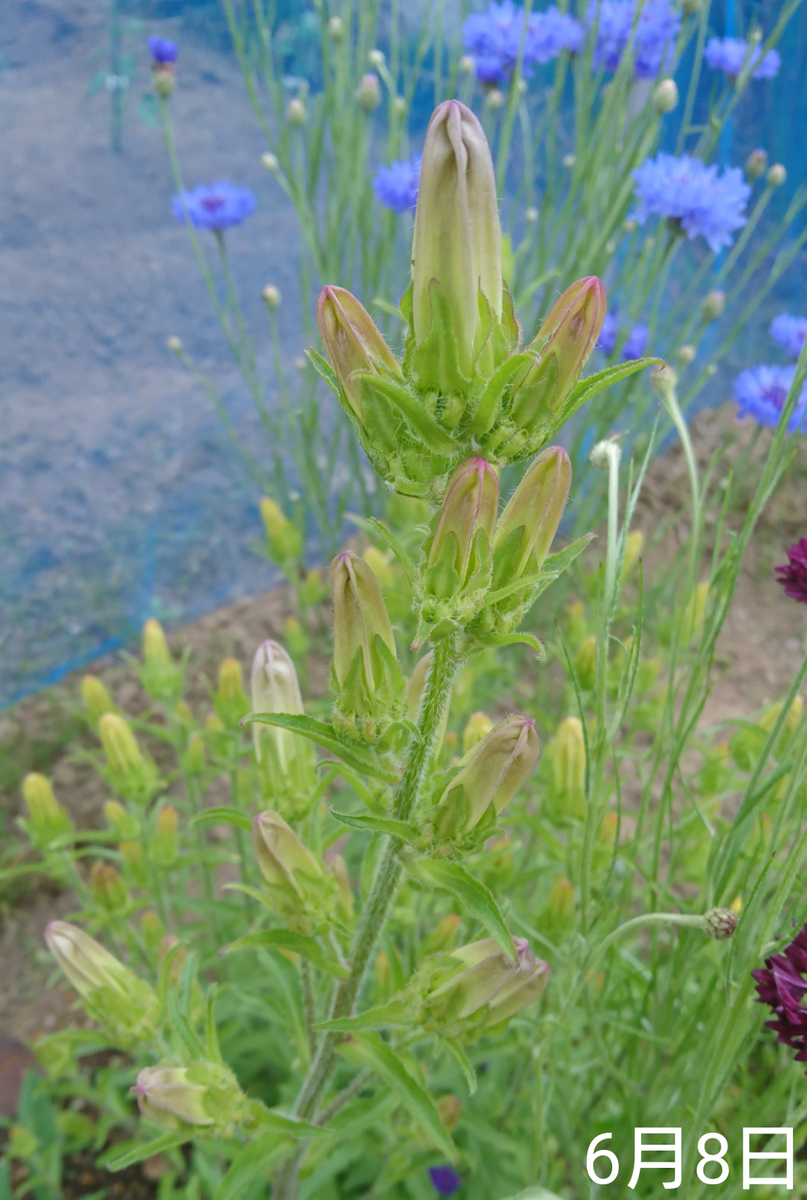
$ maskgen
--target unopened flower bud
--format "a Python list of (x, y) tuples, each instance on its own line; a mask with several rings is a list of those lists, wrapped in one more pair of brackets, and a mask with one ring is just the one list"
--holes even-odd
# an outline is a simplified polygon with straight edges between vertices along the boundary
[(130, 902), (130, 898), (127, 887), (112, 865), (101, 863), (95, 863), (91, 870), (91, 888), (94, 902), (103, 910), (110, 913), (119, 913), (126, 910)]
[(36, 849), (44, 850), (55, 840), (73, 829), (73, 824), (66, 810), (56, 801), (51, 784), (43, 774), (31, 773), (24, 778), (22, 786), (22, 795), (29, 812), (29, 820), (21, 822)]
[(189, 740), (186, 750), (182, 758), (182, 769), (187, 775), (194, 776), (202, 775), (205, 765), (205, 746), (204, 739), (200, 733), (194, 733)]
[(582, 641), (574, 662), (575, 672), (581, 690), (590, 690), (594, 688), (596, 673), (596, 640), (594, 636), (589, 636)]
[(485, 100), (485, 104), (490, 110), (495, 112), (501, 109), (505, 102), (505, 97), (501, 90), (492, 87), (487, 93)]
[(465, 55), (460, 58), (459, 65), (459, 69), (462, 73), (467, 75), (474, 74), (476, 70), (476, 61), (474, 57), (469, 55)]
[[(424, 342), (435, 317), (431, 289), (439, 285), (450, 315), (451, 328), (444, 333), (455, 340), (459, 370), (464, 378), (471, 379), (475, 358), (488, 338), (489, 328), (480, 315), (479, 292), (483, 295), (493, 320), (501, 319), (503, 294), (498, 207), (495, 175), (490, 150), (480, 122), (467, 107), (454, 99), (438, 105), (429, 121), (422, 158), (413, 242), (412, 295), (414, 336), (418, 347)], [(455, 382), (444, 380), (437, 361), (419, 366), (422, 381), (447, 391)]]
[(266, 152), (261, 155), (261, 160), (262, 164), (267, 170), (274, 171), (278, 168), (279, 162), (277, 156), (270, 152)]
[(148, 873), (145, 855), (142, 843), (132, 839), (124, 839), (118, 845), (118, 850), (123, 860), (125, 872), (136, 887), (145, 888), (148, 882)]
[(452, 951), (450, 957), (458, 964), (446, 982), (442, 983), (425, 997), (425, 1007), (433, 1014), (458, 1020), (466, 1019), (485, 1007), (517, 973), (518, 968), (514, 960), (504, 953), (493, 938), (486, 938)]
[(553, 743), (552, 756), (555, 798), (559, 811), (580, 820), (585, 819), (586, 811), (585, 789), (586, 767), (585, 743), (582, 724), (578, 717), (568, 717), (560, 724)]
[(520, 428), (531, 429), (540, 421), (561, 411), (567, 397), (579, 378), (585, 364), (598, 342), (607, 310), (605, 288), (596, 276), (579, 279), (567, 289), (553, 306), (528, 349), (540, 357), (538, 362), (529, 369), (514, 389), (512, 418)]
[(151, 841), (150, 848), (151, 856), (154, 862), (163, 867), (169, 867), (176, 861), (178, 852), (178, 812), (173, 806), (167, 805), (162, 808), (157, 817), (156, 828)]
[(117, 801), (107, 801), (104, 806), (104, 817), (116, 836), (121, 839), (132, 838), (136, 836), (139, 828), (139, 821), (127, 812), (125, 808)]
[(124, 718), (113, 712), (107, 712), (100, 717), (98, 729), (102, 744), (111, 768), (121, 775), (141, 771), (143, 764), (143, 756), (132, 730)]
[(703, 320), (710, 321), (716, 320), (722, 314), (725, 307), (725, 293), (717, 288), (708, 293), (704, 299), (702, 306)]
[(483, 1028), (490, 1029), (501, 1024), (539, 998), (545, 989), (551, 973), (549, 966), (545, 961), (535, 958), (525, 938), (514, 938), (514, 944), (517, 952), (518, 968), (512, 977), (492, 999), (489, 1004), (488, 1015)]
[(152, 910), (148, 910), (141, 916), (141, 930), (148, 954), (153, 957), (157, 955), (160, 942), (165, 933), (164, 927), (157, 913)]
[(645, 542), (644, 534), (637, 529), (629, 533), (626, 539), (621, 579), (621, 586), (625, 585), (633, 569), (643, 554)]
[(368, 56), (368, 61), (370, 65), (376, 69), (381, 69), (385, 64), (385, 56), (382, 50), (375, 48), (369, 51)]
[(277, 812), (267, 810), (254, 818), (252, 826), (252, 843), (260, 870), (266, 882), (283, 900), (296, 906), (305, 900), (313, 885), (324, 877), (322, 866)]
[(703, 918), (704, 932), (711, 938), (718, 940), (727, 940), (733, 936), (738, 922), (738, 916), (732, 909), (718, 908), (713, 908), (706, 913)]
[(402, 115), (406, 113), (408, 107), (406, 99), (404, 96), (396, 96), (394, 100), (394, 107), (397, 112)]
[(484, 458), (471, 458), (459, 466), (451, 477), (428, 552), (426, 582), (427, 589), (442, 598), (464, 587), (479, 564), (479, 551), (486, 555), (492, 538), (499, 507), (499, 482), (495, 471)]
[(364, 75), (360, 81), (357, 92), (357, 101), (361, 109), (368, 114), (375, 111), (381, 103), (381, 90), (378, 76), (371, 72)]
[(549, 447), (534, 459), (500, 516), (493, 536), (494, 564), (494, 586), (501, 586), (515, 578), (540, 571), (555, 537), (568, 497), (571, 481), (571, 463), (565, 450), (560, 447)]
[(562, 160), (562, 165), (568, 169), (572, 169), (576, 164), (576, 154), (570, 153), (564, 156)]
[(170, 653), (163, 628), (156, 619), (150, 618), (144, 625), (142, 637), (142, 647), (144, 664), (140, 673), (142, 685), (147, 694), (155, 699), (170, 700), (175, 699), (181, 690), (183, 671), (174, 661)]
[(512, 716), (499, 723), (463, 758), (458, 772), (448, 785), (439, 800), (433, 814), (434, 829), (439, 838), (463, 837), (473, 830), (492, 806), (496, 816), (501, 812), (535, 767), (540, 754), (540, 746), (534, 720), (526, 717)]
[(263, 288), (261, 294), (261, 298), (269, 309), (273, 310), (279, 307), (282, 298), (279, 289), (274, 285), (269, 284)]
[(377, 696), (380, 701), (395, 688), (397, 667), (396, 646), (385, 604), (376, 578), (365, 561), (350, 551), (336, 556), (332, 564), (333, 633), (334, 641), (333, 668), (344, 712), (365, 713)]
[(687, 365), (695, 359), (696, 355), (695, 347), (690, 344), (686, 344), (680, 348), (678, 355), (679, 360), (683, 365)]
[(331, 286), (322, 289), (317, 302), (317, 317), (323, 344), (340, 386), (349, 412), (361, 424), (365, 415), (362, 397), (363, 383), (354, 377), (355, 372), (364, 371), (375, 372), (382, 369), (400, 377), (401, 368), (369, 315), (356, 298), (345, 289)]
[(227, 657), (220, 665), (218, 677), (218, 687), (214, 700), (216, 711), (225, 727), (235, 728), (249, 710), (249, 701), (243, 689), (243, 675), (241, 665), (235, 658)]
[(333, 40), (338, 41), (342, 39), (344, 32), (344, 25), (341, 17), (337, 16), (333, 16), (329, 19), (328, 26), (328, 31)]
[(745, 172), (746, 178), (750, 181), (754, 181), (760, 178), (765, 172), (767, 168), (768, 158), (767, 152), (763, 149), (759, 148), (752, 151), (747, 158), (745, 165)]
[(774, 164), (769, 169), (766, 176), (768, 185), (773, 188), (777, 188), (786, 182), (787, 173), (785, 167), (781, 164)]
[(81, 692), (83, 702), (91, 720), (95, 723), (106, 713), (115, 711), (115, 706), (106, 687), (100, 679), (93, 675), (87, 675), (82, 679)]
[(206, 1126), (214, 1123), (214, 1118), (209, 1115), (203, 1104), (208, 1088), (188, 1082), (188, 1069), (183, 1067), (148, 1067), (139, 1072), (135, 1089), (141, 1114), (159, 1125), (172, 1129), (180, 1129), (183, 1124)]
[(303, 535), (299, 528), (287, 518), (276, 501), (268, 497), (263, 497), (258, 505), (264, 526), (271, 558), (279, 565), (290, 565), (300, 559), (303, 551)]
[(476, 712), (470, 716), (463, 732), (463, 752), (466, 754), (493, 730), (494, 724), (488, 715), (483, 712)]
[(157, 1010), (157, 999), (152, 989), (99, 944), (80, 929), (66, 922), (55, 921), (46, 925), (45, 938), (48, 948), (69, 981), (82, 998), (88, 1013), (103, 1024), (112, 1034), (118, 1044), (126, 1048), (141, 1037), (153, 1036), (153, 1025)]
[(698, 583), (688, 601), (682, 620), (682, 638), (685, 644), (691, 644), (699, 640), (703, 630), (709, 590), (709, 581), (705, 580)]
[(163, 628), (155, 618), (149, 618), (144, 624), (142, 636), (142, 646), (143, 656), (146, 662), (162, 662), (171, 661), (171, 657)]
[(545, 917), (546, 928), (549, 935), (559, 941), (570, 934), (574, 924), (574, 890), (570, 881), (566, 877), (561, 877), (554, 882), (549, 892)]
[(660, 114), (666, 114), (672, 111), (677, 107), (679, 99), (678, 87), (674, 79), (668, 78), (659, 82), (653, 92), (653, 104), (656, 111)]
[[(276, 641), (266, 640), (257, 648), (253, 661), (251, 679), (252, 709), (253, 713), (283, 713), (301, 716), (304, 712), (304, 705), (294, 664), (284, 648)], [(253, 721), (252, 727), (256, 759), (261, 763), (265, 747), (272, 746), (270, 773), (277, 773), (275, 785), (290, 784), (296, 791), (304, 791), (314, 786), (314, 755), (310, 742), (291, 732)]]
[(525, 219), (530, 223), (534, 223), (538, 221), (539, 215), (538, 207), (530, 206), (525, 210)]
[(305, 124), (307, 117), (307, 111), (305, 103), (303, 99), (297, 97), (290, 100), (287, 109), (287, 119), (292, 126), (300, 127)]
[(183, 349), (183, 344), (180, 338), (174, 334), (166, 339), (166, 346), (169, 351), (177, 355), (181, 354)]

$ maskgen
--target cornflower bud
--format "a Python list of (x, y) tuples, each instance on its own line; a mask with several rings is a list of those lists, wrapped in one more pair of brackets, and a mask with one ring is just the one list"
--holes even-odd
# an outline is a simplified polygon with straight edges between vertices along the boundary
[(351, 552), (343, 552), (334, 559), (332, 565), (333, 633), (334, 640), (333, 671), (339, 694), (339, 707), (344, 715), (350, 713), (369, 717), (374, 711), (374, 701), (391, 703), (404, 688), (397, 664), (395, 641), (382, 595), (375, 577), (365, 561)]
[(749, 154), (745, 164), (745, 174), (747, 179), (753, 182), (762, 176), (765, 172), (767, 168), (768, 157), (767, 152), (763, 149), (756, 149)]
[(151, 857), (156, 864), (162, 867), (169, 867), (176, 861), (178, 852), (178, 812), (173, 806), (167, 805), (160, 810), (157, 819), (156, 828), (151, 840), (150, 849)]
[(277, 309), (281, 305), (282, 297), (280, 291), (275, 285), (266, 285), (261, 292), (261, 297), (268, 309), (273, 310)]
[(577, 381), (586, 362), (598, 341), (607, 310), (605, 290), (599, 278), (591, 276), (581, 279), (572, 284), (554, 304), (528, 349), (540, 357), (538, 362), (528, 370), (514, 389), (511, 415), (514, 422), (520, 429), (532, 429), (541, 421), (558, 412)]
[(786, 180), (787, 174), (785, 167), (781, 164), (774, 164), (769, 169), (767, 173), (767, 182), (770, 187), (776, 188), (784, 184)]
[(448, 785), (436, 805), (433, 816), (434, 831), (439, 838), (462, 838), (473, 830), (492, 806), (496, 815), (500, 813), (535, 767), (540, 754), (540, 746), (534, 720), (526, 717), (512, 716), (499, 723), (463, 758), (458, 772)]
[(277, 812), (267, 810), (254, 818), (252, 826), (252, 842), (259, 868), (267, 884), (285, 901), (297, 908), (310, 897), (318, 882), (324, 878), (322, 866)]
[(73, 824), (66, 810), (57, 802), (50, 782), (43, 774), (31, 773), (24, 778), (22, 786), (22, 795), (29, 812), (29, 819), (22, 823), (35, 848), (43, 850), (59, 837), (73, 829)]
[[(296, 672), (292, 660), (280, 644), (272, 640), (266, 640), (257, 649), (254, 657), (251, 676), (252, 710), (257, 713), (285, 713), (293, 715), (303, 715), (304, 707)], [(277, 766), (281, 781), (291, 784), (298, 792), (313, 787), (315, 782), (313, 748), (309, 742), (291, 732), (254, 722), (252, 726), (256, 759), (261, 763), (263, 747), (268, 744), (273, 750), (272, 766)]]
[(249, 710), (249, 701), (243, 689), (243, 676), (240, 662), (233, 658), (226, 658), (221, 663), (218, 676), (218, 688), (214, 700), (216, 711), (225, 727), (235, 728)]
[(557, 531), (568, 496), (571, 482), (571, 464), (566, 451), (560, 447), (549, 447), (535, 458), (501, 514), (493, 534), (494, 566), (494, 587), (502, 586), (514, 578), (540, 571)]
[(702, 304), (702, 310), (704, 321), (712, 321), (717, 319), (722, 313), (725, 307), (725, 293), (718, 289), (714, 289), (707, 294)]
[(653, 104), (656, 111), (662, 115), (673, 111), (677, 106), (679, 99), (678, 87), (674, 79), (668, 78), (659, 82), (653, 92)]
[(442, 598), (464, 587), (479, 564), (479, 549), (485, 554), (492, 538), (499, 508), (499, 482), (495, 472), (485, 458), (470, 458), (458, 467), (450, 479), (427, 557), (426, 588)]
[(361, 109), (368, 114), (376, 110), (381, 103), (381, 91), (378, 77), (375, 73), (371, 72), (365, 74), (360, 81), (357, 92), (357, 101)]
[(303, 549), (303, 535), (296, 525), (287, 518), (278, 504), (270, 497), (263, 497), (259, 505), (260, 513), (265, 529), (271, 558), (281, 566), (297, 561), (301, 557)]
[(287, 119), (292, 126), (300, 127), (304, 125), (307, 119), (307, 111), (304, 99), (297, 97), (290, 100), (287, 109)]
[(333, 16), (329, 19), (328, 26), (328, 32), (335, 42), (342, 39), (344, 32), (344, 25), (341, 17), (337, 16)]
[(357, 299), (345, 288), (327, 286), (320, 292), (317, 304), (317, 317), (323, 344), (340, 386), (348, 412), (361, 424), (364, 419), (363, 384), (353, 376), (358, 371), (378, 372), (380, 368), (400, 378), (401, 368), (372, 319)]
[(678, 353), (679, 360), (682, 364), (686, 365), (690, 363), (695, 359), (696, 355), (695, 347), (690, 344), (683, 345)]
[(466, 754), (493, 730), (494, 725), (492, 720), (483, 712), (476, 712), (470, 716), (463, 732), (463, 752)]
[[(493, 320), (501, 319), (503, 293), (498, 208), (495, 176), (490, 150), (480, 122), (467, 107), (454, 99), (438, 105), (428, 125), (422, 159), (413, 240), (413, 326), (416, 343), (421, 346), (431, 328), (437, 328), (434, 288), (439, 287), (450, 314), (451, 334), (456, 345), (458, 366), (463, 378), (471, 379), (476, 358), (488, 338), (488, 324), (480, 317), (478, 293), (483, 295)], [(426, 365), (427, 381), (444, 391), (451, 391), (455, 380), (443, 379), (439, 361)]]
[(487, 93), (485, 97), (485, 104), (491, 111), (496, 112), (502, 108), (505, 102), (505, 97), (501, 90), (496, 88), (491, 88)]
[(130, 901), (129, 893), (125, 884), (112, 865), (101, 863), (95, 863), (91, 870), (91, 886), (94, 902), (103, 910), (110, 913), (120, 913), (128, 908)]
[(140, 1038), (152, 1036), (157, 1012), (157, 999), (151, 988), (94, 940), (77, 927), (66, 922), (54, 921), (46, 925), (45, 938), (48, 948), (70, 983), (83, 999), (86, 1010), (110, 1031), (118, 1044), (126, 1049)]
[(368, 63), (376, 69), (381, 69), (385, 64), (385, 56), (382, 50), (376, 48), (369, 50), (368, 57)]
[(115, 710), (115, 706), (109, 693), (103, 682), (94, 675), (88, 674), (82, 679), (81, 692), (83, 702), (90, 718), (93, 723), (97, 723), (104, 714)]
[(270, 152), (264, 152), (261, 156), (261, 160), (262, 164), (267, 170), (274, 171), (279, 167), (279, 161), (277, 156)]
[(143, 846), (139, 841), (129, 839), (121, 841), (118, 845), (118, 850), (121, 855), (132, 883), (138, 888), (146, 888), (148, 883), (148, 875), (146, 861)]
[(559, 726), (553, 745), (552, 758), (555, 796), (560, 812), (581, 820), (585, 819), (586, 811), (585, 786), (586, 764), (585, 743), (582, 724), (578, 717), (567, 717)]
[(584, 690), (590, 690), (594, 688), (596, 673), (596, 639), (593, 635), (583, 639), (576, 656), (574, 666), (579, 685)]
[(738, 922), (738, 916), (732, 909), (718, 908), (713, 908), (706, 913), (703, 918), (704, 932), (711, 938), (717, 940), (727, 940), (733, 936)]

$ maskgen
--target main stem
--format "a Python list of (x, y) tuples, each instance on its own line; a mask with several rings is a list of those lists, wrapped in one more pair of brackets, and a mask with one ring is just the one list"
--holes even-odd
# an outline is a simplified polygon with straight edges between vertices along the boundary
[[(419, 736), (412, 740), (405, 769), (393, 801), (392, 816), (400, 820), (409, 821), (416, 808), (431, 763), (442, 718), (449, 700), (457, 665), (456, 639), (452, 636), (438, 641), (433, 651), (417, 726)], [(350, 1015), (372, 954), (384, 924), (397, 888), (401, 872), (399, 856), (404, 843), (400, 839), (387, 836), (378, 862), (369, 896), (362, 909), (350, 956), (351, 966), (349, 976), (336, 987), (330, 1014), (331, 1021)], [(294, 1116), (309, 1121), (314, 1117), (336, 1064), (338, 1034), (330, 1031), (325, 1033), (304, 1080), (294, 1108)], [(292, 1200), (296, 1197), (298, 1168), (305, 1153), (305, 1145), (286, 1163), (277, 1180), (273, 1195), (275, 1200)]]

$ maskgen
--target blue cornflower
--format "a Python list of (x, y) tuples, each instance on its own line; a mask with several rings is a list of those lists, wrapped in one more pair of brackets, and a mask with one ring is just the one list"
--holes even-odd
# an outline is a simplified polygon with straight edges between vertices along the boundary
[[(622, 350), (621, 355), (623, 361), (641, 357), (644, 353), (649, 335), (649, 327), (639, 322), (629, 332)], [(608, 358), (614, 352), (619, 336), (619, 326), (616, 311), (613, 310), (607, 314), (602, 327), (597, 348)]]
[[(742, 372), (733, 383), (733, 394), (738, 407), (740, 417), (750, 416), (760, 424), (772, 427), (777, 425), (795, 374), (795, 366), (760, 365)], [(788, 425), (788, 433), (807, 432), (807, 384), (802, 390)]]
[(642, 323), (637, 323), (629, 333), (624, 345), (622, 353), (623, 360), (626, 361), (642, 357), (645, 352), (649, 335), (649, 330), (648, 326)]
[(432, 1184), (440, 1196), (449, 1197), (461, 1186), (461, 1179), (455, 1170), (448, 1165), (429, 1168), (429, 1173)]
[(415, 208), (418, 194), (421, 157), (417, 156), (410, 160), (393, 162), (387, 167), (380, 167), (373, 181), (373, 187), (377, 197), (381, 203), (397, 212), (402, 212)]
[(178, 54), (178, 47), (177, 43), (170, 39), (153, 36), (148, 39), (149, 50), (155, 62), (160, 65), (171, 64), (176, 62)]
[(678, 158), (660, 151), (655, 159), (648, 159), (633, 173), (638, 204), (635, 217), (641, 224), (653, 213), (677, 222), (690, 239), (702, 235), (713, 252), (732, 242), (731, 234), (746, 223), (744, 209), (751, 191), (739, 168), (729, 168), (720, 176), (716, 165), (706, 165), (702, 160), (685, 155)]
[(752, 79), (766, 79), (774, 77), (778, 72), (781, 62), (780, 54), (773, 48), (763, 55), (761, 46), (736, 38), (710, 38), (704, 53), (707, 64), (713, 69), (720, 70), (734, 80), (745, 67), (752, 70)]
[(516, 6), (512, 0), (502, 0), (502, 4), (490, 3), (487, 12), (468, 16), (463, 25), (463, 48), (475, 57), (477, 78), (485, 84), (496, 85), (506, 81), (514, 69), (523, 45), (522, 62), (522, 74), (529, 75), (534, 65), (547, 62), (556, 57), (564, 50), (577, 53), (582, 47), (584, 33), (580, 23), (553, 5), (545, 12), (533, 12), (528, 15), (526, 28), (523, 8)]
[(619, 334), (617, 318), (615, 314), (609, 312), (605, 317), (597, 344), (597, 348), (607, 357), (611, 355), (615, 349)]
[(783, 347), (792, 359), (798, 359), (807, 333), (807, 318), (783, 313), (775, 317), (771, 323), (769, 330), (770, 334), (775, 341)]
[(181, 221), (189, 220), (196, 228), (219, 232), (241, 223), (256, 209), (256, 201), (250, 190), (224, 180), (208, 186), (202, 184), (191, 190), (186, 190), (172, 198), (172, 209), (176, 218)]
[(596, 41), (592, 60), (595, 70), (616, 71), (624, 52), (632, 45), (634, 60), (634, 73), (637, 78), (654, 78), (662, 68), (667, 70), (671, 67), (674, 56), (674, 44), (680, 30), (681, 16), (667, 0), (648, 0), (638, 15), (635, 0), (591, 0), (588, 12), (588, 28), (596, 28)]

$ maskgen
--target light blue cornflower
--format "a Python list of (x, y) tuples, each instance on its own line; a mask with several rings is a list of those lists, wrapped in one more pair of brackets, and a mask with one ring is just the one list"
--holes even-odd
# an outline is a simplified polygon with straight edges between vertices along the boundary
[[(762, 425), (770, 427), (777, 426), (795, 374), (795, 366), (761, 365), (742, 371), (733, 383), (733, 395), (738, 407), (738, 415), (742, 417), (749, 416)], [(803, 388), (788, 424), (788, 433), (807, 432), (807, 383)]]
[(188, 220), (197, 228), (219, 233), (242, 222), (257, 208), (253, 193), (247, 188), (241, 187), (223, 179), (211, 185), (200, 185), (191, 190), (186, 190), (172, 198), (172, 210), (176, 218), (181, 221)]
[(717, 166), (687, 155), (677, 157), (660, 151), (655, 159), (649, 159), (633, 172), (637, 205), (635, 217), (642, 224), (650, 214), (657, 214), (678, 224), (691, 240), (702, 235), (713, 252), (731, 243), (733, 232), (745, 225), (747, 219), (744, 212), (751, 191), (739, 168), (728, 168), (720, 176)]
[(381, 203), (397, 212), (402, 212), (415, 208), (418, 194), (421, 157), (417, 156), (409, 160), (392, 162), (389, 166), (380, 167), (373, 181), (373, 187), (377, 197)]
[(592, 60), (595, 70), (616, 71), (625, 51), (632, 45), (634, 60), (634, 74), (636, 78), (654, 78), (662, 69), (669, 70), (673, 63), (675, 43), (681, 24), (681, 14), (666, 0), (648, 0), (637, 14), (636, 0), (591, 0), (588, 11), (588, 27), (596, 30), (596, 40)]
[(773, 48), (763, 55), (761, 46), (738, 38), (715, 38), (710, 39), (705, 49), (704, 57), (708, 65), (715, 70), (722, 70), (730, 79), (735, 79), (745, 67), (752, 70), (751, 77), (758, 80), (772, 78), (778, 73), (781, 63), (780, 54)]

